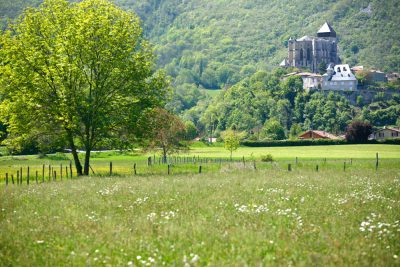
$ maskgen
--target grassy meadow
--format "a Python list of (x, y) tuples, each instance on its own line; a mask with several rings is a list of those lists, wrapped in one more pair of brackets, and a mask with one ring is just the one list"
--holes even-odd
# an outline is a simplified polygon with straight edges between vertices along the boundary
[[(0, 194), (0, 266), (268, 266), (400, 266), (400, 158), (398, 146), (375, 145), (371, 146), (344, 146), (285, 148), (241, 148), (235, 153), (236, 161), (230, 162), (213, 160), (230, 155), (220, 147), (195, 147), (186, 155), (181, 154), (179, 159), (196, 157), (195, 162), (183, 163), (172, 163), (171, 175), (167, 175), (165, 165), (146, 166), (148, 155), (112, 152), (94, 153), (92, 164), (96, 174), (89, 177), (47, 181), (37, 183), (4, 186), (4, 174), (30, 164), (32, 173), (37, 169), (41, 172), (41, 164), (57, 166), (70, 164), (68, 155), (59, 154), (41, 158), (35, 156), (13, 157), (0, 157), (1, 182)], [(277, 161), (271, 163), (261, 162), (259, 156), (270, 152)], [(113, 162), (114, 176), (107, 176), (109, 161)], [(380, 154), (379, 169), (375, 170), (375, 152)], [(137, 162), (138, 175), (132, 175), (132, 165)], [(198, 165), (203, 166), (203, 173), (198, 173)], [(289, 163), (293, 171), (287, 170)]]

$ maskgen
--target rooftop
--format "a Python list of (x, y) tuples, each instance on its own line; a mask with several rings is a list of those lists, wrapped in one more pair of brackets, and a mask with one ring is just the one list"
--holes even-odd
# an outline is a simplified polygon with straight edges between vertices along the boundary
[[(351, 69), (348, 64), (338, 64), (340, 65), (335, 65), (333, 68), (334, 71), (332, 75), (329, 79), (329, 80), (334, 81), (347, 81), (351, 80), (353, 81), (357, 79), (351, 71)], [(328, 76), (329, 78), (329, 74), (327, 73), (322, 76)]]
[(320, 37), (336, 37), (336, 33), (329, 23), (327, 22), (326, 21), (322, 27), (321, 27), (317, 33), (317, 36)]
[(304, 36), (298, 39), (295, 40), (298, 41), (314, 41), (312, 40), (321, 41), (330, 42), (329, 40), (322, 38), (319, 37), (307, 36), (308, 35)]
[(319, 136), (323, 138), (332, 139), (340, 139), (339, 137), (330, 133), (325, 131), (315, 130), (310, 130), (308, 131), (307, 131), (301, 134), (300, 137), (307, 134), (312, 132), (314, 134)]
[(325, 22), (322, 27), (321, 27), (317, 33), (336, 33), (332, 27), (330, 26), (328, 22)]

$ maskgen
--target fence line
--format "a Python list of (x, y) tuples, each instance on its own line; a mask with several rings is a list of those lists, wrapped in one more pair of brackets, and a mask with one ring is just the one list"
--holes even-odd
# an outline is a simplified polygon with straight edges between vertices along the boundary
[[(267, 161), (256, 161), (254, 157), (245, 158), (244, 156), (237, 158), (210, 157), (190, 156), (182, 156), (156, 157), (155, 155), (144, 160), (138, 160), (131, 165), (132, 167), (124, 168), (124, 172), (118, 172), (118, 168), (110, 160), (108, 173), (105, 166), (98, 168), (95, 173), (96, 165), (90, 165), (89, 167), (93, 175), (109, 176), (118, 175), (142, 175), (167, 174), (165, 175), (177, 174), (196, 173), (200, 174), (206, 171), (220, 170), (225, 164), (237, 164), (246, 168), (246, 162), (248, 167), (255, 170), (265, 168), (270, 165), (272, 169), (291, 172), (297, 169), (302, 169), (313, 163), (315, 172), (317, 172), (332, 168), (337, 168), (341, 165), (344, 172), (355, 168), (353, 163), (357, 161), (352, 158), (344, 160), (337, 159), (327, 160), (326, 158), (320, 159), (301, 159), (296, 156), (293, 160)], [(15, 184), (14, 177), (16, 173), (16, 184), (21, 186), (25, 180), (27, 185), (30, 185), (31, 180), (30, 173), (34, 171), (36, 184), (45, 183), (45, 174), (46, 165), (42, 164), (33, 168), (31, 166), (21, 167), (20, 165), (15, 174), (13, 171), (7, 172), (2, 176), (6, 186)], [(64, 165), (61, 163), (59, 167), (59, 181), (77, 178), (77, 175), (73, 176), (72, 160), (68, 164)], [(50, 164), (48, 166), (48, 182), (57, 181), (57, 167)], [(374, 162), (376, 172), (380, 167), (381, 160), (377, 152)], [(368, 161), (368, 159), (361, 159), (360, 161)], [(39, 171), (41, 168), (41, 177), (39, 177)], [(282, 168), (282, 164), (288, 166)], [(26, 169), (26, 174), (23, 170)], [(65, 173), (63, 171), (65, 166)]]

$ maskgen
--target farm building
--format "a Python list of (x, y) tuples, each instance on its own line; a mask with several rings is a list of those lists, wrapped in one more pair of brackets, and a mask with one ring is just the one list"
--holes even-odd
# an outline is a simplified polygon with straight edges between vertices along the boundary
[(332, 134), (324, 131), (314, 130), (310, 130), (298, 136), (301, 139), (340, 139), (339, 137)]
[(311, 90), (316, 90), (321, 89), (321, 85), (322, 75), (314, 73), (306, 72), (292, 72), (294, 73), (290, 73), (283, 76), (283, 80), (291, 76), (299, 76), (302, 78), (303, 82), (303, 89), (307, 92)]
[(368, 84), (372, 84), (378, 82), (388, 82), (388, 77), (384, 72), (377, 70), (369, 69), (371, 70), (366, 69), (362, 66), (356, 66), (350, 69), (354, 72), (353, 73), (361, 75), (364, 74), (366, 79), (366, 81)]
[(386, 127), (385, 125), (385, 127), (381, 129), (376, 131), (372, 134), (369, 137), (370, 140), (379, 140), (389, 138), (396, 138), (400, 137), (400, 129), (398, 128), (394, 128)]

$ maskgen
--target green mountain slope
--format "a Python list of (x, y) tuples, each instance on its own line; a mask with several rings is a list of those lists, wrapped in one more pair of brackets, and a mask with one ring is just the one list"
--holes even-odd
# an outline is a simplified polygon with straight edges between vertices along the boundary
[[(304, 35), (314, 35), (326, 19), (332, 24), (339, 37), (340, 54), (343, 61), (352, 65), (359, 64), (384, 70), (400, 71), (400, 3), (396, 0), (361, 0), (357, 1), (349, 0), (236, 0), (115, 0), (116, 4), (126, 9), (135, 10), (143, 20), (145, 32), (154, 45), (159, 56), (159, 65), (166, 68), (169, 74), (176, 78), (176, 84), (193, 83), (208, 88), (218, 88), (231, 85), (254, 73), (257, 69), (270, 69), (278, 65), (287, 54), (286, 44), (289, 37), (300, 37)], [(0, 16), (3, 23), (7, 17), (14, 17), (21, 12), (23, 7), (38, 4), (39, 0), (20, 0), (18, 1), (1, 1), (0, 6)]]

